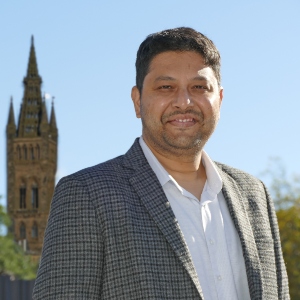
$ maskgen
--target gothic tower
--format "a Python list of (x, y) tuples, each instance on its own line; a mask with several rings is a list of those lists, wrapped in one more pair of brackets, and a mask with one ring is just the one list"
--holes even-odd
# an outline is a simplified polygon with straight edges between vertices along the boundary
[(35, 52), (34, 41), (32, 36), (27, 73), (23, 81), (24, 85), (24, 94), (20, 110), (17, 127), (15, 122), (13, 104), (12, 98), (10, 105), (7, 127), (6, 126), (7, 146), (7, 208), (13, 224), (11, 230), (16, 241), (23, 246), (26, 252), (36, 258), (40, 256), (43, 243), (43, 238), (48, 216), (55, 183), (55, 176), (57, 165), (57, 143), (58, 133), (53, 103), (49, 123), (48, 120), (45, 101), (42, 97), (41, 89), (42, 79), (39, 75), (38, 70)]

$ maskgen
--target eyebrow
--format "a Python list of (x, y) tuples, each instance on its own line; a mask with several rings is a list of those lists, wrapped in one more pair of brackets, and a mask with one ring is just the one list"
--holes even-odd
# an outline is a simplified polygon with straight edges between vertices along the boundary
[[(160, 76), (156, 78), (155, 81), (155, 82), (160, 81), (175, 81), (176, 79), (170, 76)], [(194, 80), (201, 81), (205, 81), (209, 82), (209, 79), (205, 76), (199, 76), (201, 75), (197, 76), (191, 79)]]
[(209, 78), (208, 77), (199, 75), (199, 76), (194, 77), (193, 80), (204, 81), (205, 81), (209, 82)]
[(156, 78), (155, 81), (155, 82), (160, 81), (166, 80), (167, 81), (175, 81), (175, 78), (168, 76), (160, 76)]

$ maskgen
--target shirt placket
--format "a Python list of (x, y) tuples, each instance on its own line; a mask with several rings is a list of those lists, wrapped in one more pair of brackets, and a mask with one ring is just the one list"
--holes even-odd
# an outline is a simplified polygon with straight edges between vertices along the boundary
[(201, 208), (201, 212), (204, 232), (206, 242), (212, 269), (214, 281), (218, 296), (219, 299), (237, 299), (234, 297), (235, 293), (234, 286), (231, 285), (234, 283), (228, 282), (229, 277), (225, 270), (231, 270), (225, 240), (222, 215), (218, 206), (216, 195), (214, 199), (210, 194), (206, 199), (213, 199), (204, 202)]

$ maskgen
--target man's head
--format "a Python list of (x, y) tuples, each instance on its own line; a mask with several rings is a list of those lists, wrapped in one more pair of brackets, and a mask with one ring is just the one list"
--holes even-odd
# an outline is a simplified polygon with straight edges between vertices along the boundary
[(201, 34), (190, 28), (179, 28), (161, 32), (147, 37), (138, 50), (137, 61), (137, 86), (133, 86), (131, 95), (135, 108), (136, 116), (142, 120), (144, 140), (151, 149), (169, 156), (171, 154), (177, 157), (197, 157), (214, 130), (219, 120), (220, 108), (223, 96), (223, 90), (220, 84), (220, 56), (218, 51), (211, 41)]
[(178, 28), (165, 30), (157, 33), (151, 34), (142, 42), (137, 52), (136, 65), (136, 86), (141, 94), (142, 91), (144, 79), (148, 72), (151, 62), (155, 56), (161, 53), (169, 51), (179, 51), (177, 52), (192, 51), (198, 53), (203, 57), (205, 64), (213, 70), (219, 86), (221, 85), (221, 78), (220, 69), (221, 61), (219, 52), (211, 40), (204, 35), (191, 28), (185, 27), (180, 27)]

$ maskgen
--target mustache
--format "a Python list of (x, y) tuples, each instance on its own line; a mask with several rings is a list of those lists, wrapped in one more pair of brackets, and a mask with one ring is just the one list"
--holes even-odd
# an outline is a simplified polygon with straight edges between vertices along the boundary
[(203, 113), (198, 111), (196, 111), (192, 109), (187, 109), (189, 110), (178, 110), (171, 112), (173, 113), (166, 114), (162, 116), (162, 120), (168, 119), (170, 117), (178, 115), (183, 115), (188, 114), (196, 116), (197, 119), (202, 120), (203, 118)]

